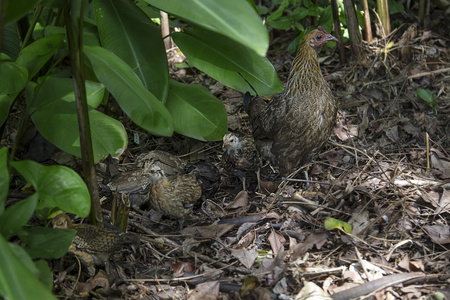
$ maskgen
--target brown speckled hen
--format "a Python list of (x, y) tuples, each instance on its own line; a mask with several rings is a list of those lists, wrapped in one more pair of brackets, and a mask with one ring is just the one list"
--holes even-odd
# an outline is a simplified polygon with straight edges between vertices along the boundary
[(55, 217), (52, 222), (54, 228), (69, 229), (74, 229), (77, 233), (73, 240), (72, 244), (69, 248), (68, 252), (77, 256), (87, 268), (90, 276), (94, 275), (95, 271), (95, 265), (105, 265), (107, 271), (109, 274), (109, 258), (111, 254), (120, 252), (127, 247), (134, 246), (138, 246), (139, 242), (139, 238), (135, 234), (129, 233), (122, 233), (119, 229), (101, 228), (97, 226), (86, 224), (73, 224), (69, 216), (64, 214), (60, 214)]
[(281, 176), (287, 176), (297, 168), (306, 165), (316, 156), (328, 139), (334, 126), (337, 112), (337, 105), (333, 95), (321, 72), (316, 52), (328, 41), (337, 41), (337, 39), (325, 31), (322, 26), (305, 35), (299, 47), (298, 52), (293, 62), (288, 80), (283, 92), (273, 97), (269, 103), (258, 97), (251, 99), (249, 104), (244, 98), (244, 104), (248, 112), (253, 128), (253, 133), (257, 147), (262, 157), (267, 159), (278, 168)]

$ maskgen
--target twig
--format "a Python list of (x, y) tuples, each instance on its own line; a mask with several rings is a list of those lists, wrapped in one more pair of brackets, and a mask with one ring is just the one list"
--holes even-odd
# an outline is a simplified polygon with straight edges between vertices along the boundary
[(421, 77), (434, 75), (443, 73), (448, 72), (450, 72), (450, 68), (443, 68), (445, 69), (440, 69), (432, 71), (420, 73), (408, 76), (407, 79), (412, 79)]
[(416, 272), (414, 273), (405, 273), (390, 275), (352, 288), (333, 294), (332, 297), (335, 300), (339, 300), (352, 299), (357, 298), (364, 295), (370, 294), (384, 288), (411, 280), (426, 280), (428, 276), (422, 273)]

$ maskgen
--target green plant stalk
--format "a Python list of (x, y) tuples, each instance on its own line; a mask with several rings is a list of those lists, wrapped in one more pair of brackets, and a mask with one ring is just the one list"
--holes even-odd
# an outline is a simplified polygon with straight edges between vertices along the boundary
[(83, 43), (82, 36), (82, 28), (85, 0), (81, 2), (80, 15), (78, 19), (73, 15), (74, 11), (71, 6), (76, 4), (74, 1), (67, 0), (64, 12), (65, 13), (67, 37), (69, 46), (69, 52), (74, 84), (80, 137), (80, 145), (82, 157), (83, 173), (85, 182), (88, 188), (91, 200), (90, 223), (94, 225), (103, 226), (97, 181), (96, 176), (93, 155), (93, 150), (88, 110), (85, 82), (83, 75), (83, 64), (82, 47)]
[(425, 10), (425, 0), (420, 0), (419, 3), (419, 22), (422, 26), (424, 22)]
[(38, 6), (33, 16), (33, 18), (25, 36), (24, 40), (21, 46), (21, 51), (27, 46), (30, 39), (32, 35), (34, 29), (43, 10), (44, 5), (38, 5)]
[(390, 24), (389, 11), (388, 4), (387, 0), (377, 0), (377, 6), (379, 14), (384, 31), (384, 33), (386, 36), (390, 34), (391, 27)]

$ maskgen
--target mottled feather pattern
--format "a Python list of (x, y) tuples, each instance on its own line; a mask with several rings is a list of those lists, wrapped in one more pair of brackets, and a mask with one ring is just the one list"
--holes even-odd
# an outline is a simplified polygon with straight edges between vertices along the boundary
[(337, 105), (332, 93), (320, 70), (316, 50), (328, 41), (336, 41), (334, 37), (325, 32), (322, 27), (305, 35), (292, 65), (290, 74), (284, 90), (281, 94), (274, 96), (268, 104), (258, 96), (250, 102), (248, 111), (253, 128), (253, 133), (258, 149), (262, 156), (278, 167), (281, 175), (286, 176), (296, 168), (309, 163), (318, 153), (329, 137), (334, 126), (337, 112)]
[(230, 171), (236, 170), (247, 171), (251, 171), (256, 172), (260, 168), (261, 162), (260, 157), (256, 148), (254, 140), (252, 137), (247, 137), (239, 136), (233, 133), (228, 133), (230, 134), (225, 135), (223, 139), (224, 144), (223, 145), (224, 151), (222, 159), (222, 164), (224, 168)]
[(166, 177), (164, 176), (154, 174), (152, 177), (152, 186), (149, 199), (150, 204), (153, 209), (160, 212), (165, 215), (184, 220), (186, 216), (192, 212), (193, 206), (202, 196), (202, 189), (196, 177), (192, 174), (179, 174)]
[(73, 224), (69, 217), (64, 214), (62, 214), (55, 217), (52, 222), (54, 228), (70, 229), (74, 229), (77, 233), (69, 250), (69, 252), (79, 255), (84, 255), (86, 262), (91, 262), (88, 256), (83, 254), (88, 254), (95, 255), (94, 259), (97, 264), (107, 261), (110, 255), (121, 251), (128, 246), (137, 246), (139, 243), (139, 238), (134, 234), (121, 232), (119, 228), (113, 228), (115, 229), (95, 226), (88, 224)]

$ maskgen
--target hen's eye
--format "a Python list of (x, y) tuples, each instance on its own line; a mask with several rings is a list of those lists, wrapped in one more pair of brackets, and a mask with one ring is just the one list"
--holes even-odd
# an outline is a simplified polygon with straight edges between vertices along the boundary
[(321, 40), (322, 39), (322, 35), (318, 35), (316, 38), (317, 40)]

